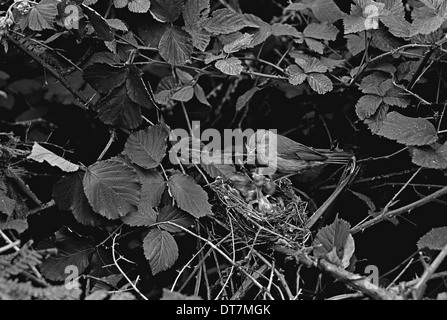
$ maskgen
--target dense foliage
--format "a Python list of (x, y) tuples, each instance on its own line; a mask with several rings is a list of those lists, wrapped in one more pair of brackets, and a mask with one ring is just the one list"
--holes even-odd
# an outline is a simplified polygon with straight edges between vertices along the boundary
[[(444, 195), (447, 191), (446, 84), (447, 1), (439, 0), (304, 0), (291, 3), (286, 1), (212, 0), (11, 0), (0, 3), (0, 209), (0, 299), (347, 299), (446, 299), (445, 277), (447, 238)], [(316, 148), (343, 149), (356, 155), (346, 167), (328, 165), (285, 177), (259, 175), (253, 165), (202, 163), (196, 157), (209, 140), (200, 139), (200, 130), (211, 129), (277, 129), (279, 133)], [(183, 146), (198, 146), (187, 160), (175, 152), (173, 133), (180, 129), (192, 135), (178, 143)]]

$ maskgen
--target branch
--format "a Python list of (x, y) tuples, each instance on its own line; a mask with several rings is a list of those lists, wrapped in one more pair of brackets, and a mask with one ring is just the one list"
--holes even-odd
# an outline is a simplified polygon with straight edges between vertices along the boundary
[(445, 187), (419, 200), (397, 209), (387, 212), (376, 217), (359, 225), (354, 227), (350, 230), (351, 234), (354, 234), (387, 219), (403, 214), (430, 202), (443, 195), (447, 193), (447, 187)]

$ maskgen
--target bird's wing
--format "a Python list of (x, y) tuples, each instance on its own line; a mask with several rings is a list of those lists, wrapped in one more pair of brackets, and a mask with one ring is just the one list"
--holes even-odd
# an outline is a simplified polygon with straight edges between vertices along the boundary
[(278, 139), (278, 156), (279, 156), (285, 159), (291, 159), (309, 161), (323, 161), (327, 159), (327, 156), (311, 148), (283, 136)]

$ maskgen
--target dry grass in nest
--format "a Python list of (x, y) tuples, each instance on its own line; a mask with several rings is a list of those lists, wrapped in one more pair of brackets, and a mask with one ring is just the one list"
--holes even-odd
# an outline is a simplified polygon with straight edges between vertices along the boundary
[(270, 210), (265, 210), (265, 206), (256, 201), (247, 202), (229, 183), (221, 179), (218, 179), (209, 185), (218, 196), (221, 203), (221, 210), (217, 210), (215, 218), (225, 225), (227, 229), (232, 231), (236, 242), (241, 242), (250, 246), (270, 244), (279, 244), (296, 249), (303, 249), (304, 245), (311, 235), (309, 230), (305, 228), (305, 224), (308, 218), (307, 211), (307, 202), (296, 195), (289, 179), (282, 179), (276, 184), (277, 190), (274, 196), (263, 197), (263, 201), (268, 200), (268, 206)]

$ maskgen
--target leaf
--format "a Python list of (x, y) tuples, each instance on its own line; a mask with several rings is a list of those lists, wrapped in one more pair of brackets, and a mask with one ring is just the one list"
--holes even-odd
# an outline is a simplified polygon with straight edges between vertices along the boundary
[(305, 37), (312, 38), (320, 40), (325, 40), (332, 41), (336, 40), (337, 34), (338, 36), (339, 31), (336, 27), (330, 24), (324, 23), (311, 23), (304, 29), (303, 33)]
[(295, 85), (299, 85), (303, 83), (306, 80), (307, 76), (301, 68), (297, 65), (291, 65), (286, 68), (286, 72), (289, 76), (288, 80), (290, 84)]
[(402, 38), (406, 38), (410, 36), (411, 25), (405, 18), (405, 9), (402, 1), (388, 0), (385, 3), (385, 9), (390, 13), (380, 17), (380, 21), (387, 27), (390, 33), (397, 37)]
[(157, 223), (161, 223), (160, 228), (172, 233), (182, 232), (182, 229), (178, 227), (168, 223), (162, 223), (165, 222), (169, 222), (174, 223), (185, 228), (189, 228), (194, 225), (194, 221), (192, 217), (188, 214), (181, 210), (171, 205), (168, 205), (161, 208), (160, 212), (157, 217)]
[(345, 36), (347, 40), (347, 46), (348, 50), (354, 57), (365, 50), (365, 42), (364, 37), (362, 37), (356, 34), (350, 34)]
[(151, 7), (151, 3), (154, 3), (154, 0), (129, 0), (127, 5), (129, 10), (130, 11), (136, 13), (146, 13), (149, 9)]
[(375, 95), (363, 95), (359, 100), (356, 105), (356, 113), (359, 119), (364, 120), (374, 115), (382, 103), (383, 101), (382, 97)]
[(41, 271), (46, 278), (53, 281), (64, 281), (70, 274), (65, 272), (67, 267), (76, 267), (79, 274), (83, 273), (89, 265), (91, 257), (95, 251), (94, 247), (88, 243), (80, 239), (72, 238), (58, 232), (56, 235), (56, 241), (44, 240), (42, 245), (48, 248), (57, 248), (58, 252), (56, 256), (47, 258), (43, 263), (41, 267)]
[(7, 197), (5, 194), (0, 193), (0, 212), (6, 214), (7, 216), (11, 216), (14, 210), (16, 203), (16, 201)]
[(192, 40), (191, 36), (186, 32), (177, 26), (173, 26), (164, 33), (160, 39), (158, 47), (160, 55), (168, 62), (173, 65), (184, 65), (190, 58), (193, 49)]
[(198, 84), (197, 83), (194, 87), (194, 92), (195, 96), (201, 103), (210, 107), (212, 107), (211, 106), (208, 101), (206, 97), (206, 95), (202, 87)]
[(236, 174), (236, 168), (231, 164), (216, 164), (212, 163), (208, 164), (203, 164), (202, 162), (201, 167), (213, 178), (222, 177), (226, 179)]
[(143, 73), (139, 68), (132, 64), (133, 65), (129, 65), (129, 72), (128, 76), (126, 80), (126, 90), (129, 98), (135, 103), (139, 105), (148, 109), (152, 109), (154, 106), (152, 102), (147, 88), (143, 81), (142, 77)]
[(195, 295), (191, 296), (185, 295), (181, 293), (169, 290), (164, 288), (163, 290), (163, 294), (160, 300), (204, 300), (198, 296)]
[(183, 8), (183, 0), (151, 0), (152, 5), (150, 11), (153, 17), (157, 20), (161, 22), (173, 22), (178, 19)]
[(46, 162), (52, 166), (55, 166), (66, 172), (73, 172), (79, 170), (79, 166), (70, 162), (59, 156), (55, 154), (49, 150), (41, 146), (35, 141), (32, 148), (31, 154), (27, 156), (27, 159), (31, 159), (40, 163)]
[(311, 73), (323, 73), (327, 72), (327, 68), (321, 61), (313, 57), (309, 59), (304, 63), (299, 63), (299, 61), (297, 61), (297, 62), (304, 71), (304, 72), (308, 74)]
[(114, 0), (114, 4), (115, 8), (125, 8), (123, 7), (127, 6), (128, 2), (128, 0)]
[(245, 107), (246, 104), (250, 101), (254, 94), (260, 90), (258, 87), (254, 87), (252, 88), (240, 96), (239, 97), (236, 104), (236, 111), (240, 111), (241, 109)]
[(387, 114), (382, 126), (377, 134), (406, 145), (413, 146), (419, 146), (428, 145), (436, 142), (438, 138), (436, 129), (428, 120), (421, 118), (412, 118), (404, 116), (396, 112), (391, 112)]
[(410, 148), (410, 153), (412, 157), (412, 162), (415, 164), (425, 168), (436, 169), (447, 169), (447, 143), (441, 145), (437, 143), (430, 146), (416, 147)]
[(296, 29), (296, 28), (291, 25), (287, 24), (275, 23), (271, 26), (271, 34), (275, 36), (290, 36), (296, 38), (302, 38), (303, 34)]
[(333, 0), (317, 0), (311, 1), (305, 4), (301, 3), (292, 3), (284, 10), (298, 11), (302, 11), (308, 9), (312, 10), (315, 17), (320, 21), (325, 21), (329, 23), (332, 23), (344, 17), (346, 14), (343, 13), (335, 3)]
[(6, 222), (0, 223), (0, 230), (14, 230), (20, 234), (27, 230), (28, 228), (28, 223), (26, 220), (16, 219), (15, 220), (11, 220)]
[(194, 90), (193, 86), (185, 86), (181, 88), (174, 93), (171, 98), (173, 100), (185, 102), (189, 101), (193, 98), (194, 94)]
[(387, 80), (388, 80), (388, 77), (379, 72), (375, 72), (363, 78), (360, 84), (359, 88), (363, 93), (368, 94), (372, 94), (377, 95), (381, 97), (385, 96), (386, 92), (381, 84)]
[(237, 52), (250, 46), (250, 44), (253, 39), (253, 35), (246, 33), (245, 32), (242, 36), (231, 42), (223, 46), (223, 51), (228, 54)]
[(106, 21), (111, 28), (121, 31), (128, 31), (128, 29), (126, 25), (122, 20), (118, 19), (106, 19)]
[(238, 13), (230, 9), (225, 8), (216, 10), (212, 13), (212, 17), (204, 21), (203, 26), (208, 32), (218, 35), (221, 34), (229, 34), (240, 30), (245, 27), (249, 27), (258, 28), (259, 26), (245, 19), (244, 15)]
[(54, 29), (53, 24), (58, 13), (57, 5), (59, 1), (55, 0), (42, 0), (33, 7), (31, 9), (28, 15), (28, 27), (32, 30), (37, 31), (41, 31), (44, 29)]
[(159, 104), (166, 105), (170, 105), (172, 96), (174, 94), (175, 90), (178, 86), (174, 77), (170, 76), (163, 78), (159, 83), (155, 92), (154, 98), (157, 103)]
[(369, 212), (374, 212), (376, 211), (376, 207), (374, 203), (371, 199), (371, 198), (363, 194), (356, 192), (355, 192), (351, 190), (351, 192), (366, 204), (369, 210)]
[(71, 174), (60, 180), (53, 186), (53, 197), (56, 203), (61, 210), (71, 210), (75, 219), (81, 224), (93, 227), (107, 224), (106, 219), (94, 212), (85, 195), (83, 185), (84, 172), (78, 171), (78, 172)]
[(320, 60), (322, 64), (326, 67), (328, 71), (332, 71), (336, 68), (340, 68), (344, 66), (345, 64), (345, 60), (338, 60), (324, 57), (320, 57)]
[(138, 207), (138, 211), (133, 212), (122, 218), (122, 221), (127, 225), (136, 227), (143, 226), (151, 226), (156, 223), (157, 213), (151, 206), (149, 206), (147, 202), (140, 202)]
[(319, 94), (324, 94), (333, 90), (333, 86), (332, 82), (328, 77), (323, 74), (319, 73), (312, 73), (307, 76), (307, 81), (312, 89), (318, 93)]
[(152, 228), (149, 232), (143, 241), (143, 245), (144, 253), (146, 258), (149, 262), (153, 275), (154, 275), (169, 268), (174, 264), (178, 257), (178, 247), (172, 235), (168, 232), (157, 228)]
[(311, 38), (307, 38), (304, 40), (309, 49), (322, 55), (324, 52), (324, 46), (321, 42)]
[(200, 50), (204, 52), (210, 41), (211, 40), (210, 33), (203, 28), (202, 24), (208, 16), (210, 9), (210, 5), (209, 0), (187, 0), (183, 9), (183, 13), (182, 15), (185, 22), (184, 30), (190, 34), (192, 38), (193, 46)]
[(127, 129), (136, 129), (142, 122), (142, 116), (140, 107), (130, 99), (127, 94), (126, 86), (122, 85), (121, 87), (115, 89), (107, 96), (101, 99), (94, 108), (98, 113), (100, 119), (103, 123)]
[(332, 224), (320, 229), (313, 243), (314, 249), (314, 255), (317, 257), (324, 257), (330, 261), (344, 268), (348, 267), (350, 263), (350, 260), (355, 250), (354, 241), (349, 232), (350, 228), (350, 224), (342, 219), (336, 218)]
[(155, 47), (153, 48), (158, 48), (160, 39), (166, 31), (170, 29), (170, 27), (168, 24), (162, 23), (156, 21), (152, 21), (139, 28), (139, 35), (142, 40), (146, 46)]
[(83, 179), (84, 191), (86, 196), (94, 211), (109, 219), (117, 219), (137, 210), (137, 206), (140, 200), (141, 184), (138, 175), (134, 169), (120, 162), (108, 160), (97, 162), (88, 167)]
[(174, 174), (169, 178), (168, 185), (170, 192), (174, 198), (178, 207), (194, 216), (195, 218), (199, 218), (208, 215), (213, 215), (211, 210), (211, 206), (208, 202), (208, 195), (200, 186), (196, 184), (192, 177), (187, 175), (179, 174)]
[(387, 115), (388, 109), (389, 111), (389, 106), (386, 104), (381, 104), (379, 108), (374, 115), (364, 120), (364, 123), (367, 124), (372, 133), (377, 134), (383, 124), (384, 121)]
[(157, 124), (146, 129), (135, 132), (130, 135), (126, 142), (123, 154), (128, 156), (132, 162), (144, 168), (149, 169), (157, 167), (166, 154), (167, 143), (167, 139), (169, 135), (167, 128), (163, 125)]
[(228, 75), (238, 75), (242, 73), (243, 70), (242, 61), (235, 57), (231, 57), (229, 58), (216, 61), (215, 66), (217, 69), (224, 73)]
[(83, 11), (88, 17), (94, 28), (99, 38), (104, 41), (110, 41), (114, 40), (114, 33), (112, 29), (104, 18), (94, 10), (91, 8), (84, 5), (82, 7)]
[(384, 10), (386, 5), (383, 3), (377, 2), (370, 0), (355, 0), (356, 4), (351, 5), (351, 11), (350, 15), (346, 16), (343, 21), (345, 29), (345, 34), (355, 33), (371, 29), (377, 29), (379, 25), (378, 24), (378, 18), (385, 13), (388, 13)]
[(104, 63), (94, 63), (86, 68), (83, 74), (83, 78), (96, 90), (103, 95), (107, 95), (111, 93), (114, 89), (119, 87), (126, 81), (129, 72), (129, 68), (125, 67), (117, 67)]
[(427, 248), (431, 250), (443, 250), (446, 245), (447, 247), (447, 227), (440, 227), (438, 228), (434, 228), (423, 236), (419, 240), (417, 244), (419, 250), (421, 250), (425, 248)]
[(438, 30), (441, 26), (445, 20), (443, 16), (439, 15), (435, 9), (426, 7), (420, 8), (415, 8), (412, 14), (413, 18), (413, 22), (411, 26), (410, 37), (418, 34), (429, 34)]
[(166, 189), (167, 185), (167, 181), (165, 181), (161, 175), (157, 171), (151, 170), (146, 170), (139, 172), (140, 180), (142, 183), (142, 187), (140, 204), (145, 203), (150, 207), (158, 207), (160, 203), (163, 194)]

